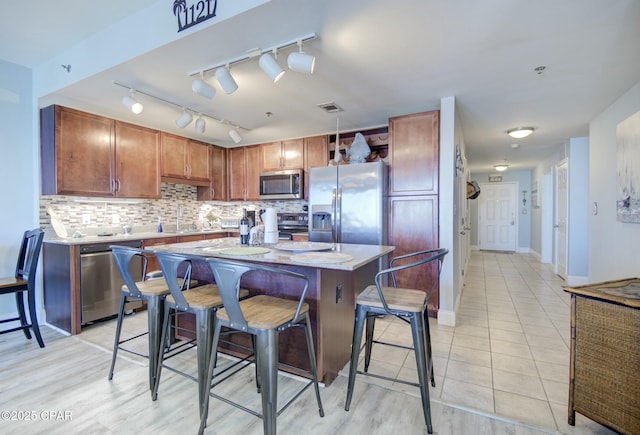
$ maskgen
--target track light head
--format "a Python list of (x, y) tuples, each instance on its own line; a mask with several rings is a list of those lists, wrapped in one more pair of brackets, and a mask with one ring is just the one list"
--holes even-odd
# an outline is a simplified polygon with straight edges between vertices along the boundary
[(228, 65), (220, 67), (216, 71), (216, 78), (218, 82), (225, 92), (227, 94), (231, 94), (238, 89), (238, 85), (230, 72)]
[(132, 95), (123, 97), (122, 102), (124, 106), (128, 108), (135, 114), (140, 114), (143, 110), (143, 105), (135, 99), (135, 91), (131, 89), (131, 94)]
[(311, 55), (307, 54), (302, 51), (302, 40), (298, 41), (299, 51), (290, 53), (288, 57), (288, 66), (291, 70), (302, 73), (311, 74), (313, 73), (315, 66), (315, 57)]
[(205, 133), (206, 123), (204, 119), (203, 119), (201, 115), (199, 115), (199, 116), (195, 123), (195, 129), (197, 133), (203, 134)]
[(242, 141), (242, 138), (238, 131), (236, 129), (232, 129), (229, 131), (229, 135), (236, 144)]
[(203, 78), (199, 78), (192, 81), (192, 91), (206, 98), (211, 99), (215, 96), (216, 92), (215, 88), (214, 88), (204, 81)]
[[(278, 81), (283, 76), (285, 72), (270, 53), (265, 53), (260, 56), (259, 62), (260, 67), (274, 83)], [(275, 55), (275, 49), (274, 52)]]
[(183, 109), (183, 113), (182, 114), (175, 122), (178, 127), (183, 129), (191, 123), (193, 119), (193, 116), (185, 109)]

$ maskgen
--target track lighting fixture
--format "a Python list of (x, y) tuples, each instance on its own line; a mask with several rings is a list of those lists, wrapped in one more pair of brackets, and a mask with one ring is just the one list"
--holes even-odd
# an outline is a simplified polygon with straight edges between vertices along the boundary
[[(131, 97), (127, 97), (123, 98), (123, 103), (128, 99), (134, 100), (134, 92), (141, 94), (165, 104), (173, 106), (182, 110), (181, 116), (175, 120), (177, 126), (181, 128), (187, 127), (193, 120), (193, 116), (195, 113), (198, 117), (195, 123), (195, 131), (203, 135), (206, 128), (206, 122), (204, 118), (209, 118), (221, 124), (229, 126), (234, 130), (230, 134), (236, 144), (242, 140), (238, 130), (250, 131), (250, 129), (229, 121), (201, 111), (192, 109), (152, 94), (139, 90), (135, 90), (129, 86), (118, 82), (114, 80), (112, 84), (128, 89), (131, 93)], [(140, 112), (142, 109), (142, 105), (136, 102), (140, 107)], [(125, 104), (128, 108), (131, 105)]]
[(201, 114), (199, 114), (199, 116), (195, 123), (195, 128), (196, 132), (201, 133), (199, 134), (204, 134), (206, 126), (206, 123)]
[(219, 67), (216, 71), (216, 78), (218, 82), (225, 92), (227, 94), (231, 94), (238, 89), (238, 85), (235, 80), (231, 74), (229, 69), (229, 65)]
[(277, 50), (275, 49), (273, 50), (274, 57), (269, 53), (265, 53), (261, 55), (259, 62), (260, 67), (274, 83), (281, 79), (285, 72), (276, 61), (277, 55)]
[(211, 99), (215, 96), (216, 92), (215, 88), (214, 88), (204, 81), (204, 74), (201, 74), (201, 78), (193, 80), (192, 85), (192, 91), (206, 98)]
[(123, 97), (122, 102), (124, 106), (128, 108), (135, 114), (140, 114), (143, 110), (143, 105), (135, 99), (135, 92), (132, 88), (130, 91), (130, 96), (127, 96)]
[(183, 108), (183, 112), (182, 114), (175, 122), (178, 127), (183, 129), (191, 123), (193, 119), (193, 116), (185, 109), (187, 108)]
[(298, 43), (299, 51), (290, 53), (288, 57), (288, 66), (291, 70), (302, 73), (311, 74), (313, 73), (315, 65), (315, 57), (311, 55), (307, 54), (302, 51), (302, 40), (299, 40)]
[(521, 127), (513, 129), (507, 131), (508, 135), (514, 138), (518, 138), (518, 139), (526, 137), (530, 135), (534, 132), (534, 128), (532, 127)]
[(238, 131), (236, 129), (232, 129), (229, 131), (229, 135), (236, 144), (242, 141), (242, 138)]

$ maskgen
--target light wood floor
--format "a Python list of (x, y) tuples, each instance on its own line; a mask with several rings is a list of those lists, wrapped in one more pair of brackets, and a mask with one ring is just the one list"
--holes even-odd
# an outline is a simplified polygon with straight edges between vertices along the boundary
[[(0, 408), (1, 413), (0, 433), (45, 434), (92, 433), (107, 434), (152, 433), (157, 434), (196, 433), (199, 425), (196, 383), (167, 370), (163, 371), (158, 400), (151, 401), (148, 385), (147, 363), (145, 359), (121, 353), (118, 359), (114, 380), (107, 381), (115, 326), (113, 320), (85, 328), (79, 336), (65, 336), (50, 328), (42, 327), (46, 348), (41, 350), (34, 340), (27, 341), (21, 332), (0, 336)], [(532, 423), (502, 408), (498, 399), (508, 389), (498, 382), (499, 369), (512, 370), (502, 365), (505, 350), (491, 340), (489, 360), (494, 371), (490, 385), (492, 407), (485, 409), (484, 396), (478, 386), (484, 383), (475, 364), (479, 364), (477, 342), (462, 338), (482, 331), (476, 310), (492, 311), (491, 297), (499, 272), (507, 283), (514, 280), (504, 262), (531, 262), (531, 256), (499, 257), (476, 254), (472, 256), (470, 273), (477, 276), (482, 266), (484, 287), (489, 302), (483, 306), (477, 301), (478, 285), (472, 285), (464, 291), (460, 308), (461, 324), (454, 329), (432, 325), (437, 388), (432, 390), (431, 401), (434, 434), (496, 434), (529, 435), (547, 433), (580, 434), (608, 434), (612, 432), (579, 415), (577, 427), (543, 425), (543, 420), (534, 419)], [(316, 434), (425, 434), (426, 430), (418, 396), (414, 388), (395, 383), (376, 382), (362, 376), (358, 377), (350, 412), (345, 412), (346, 378), (343, 372), (333, 384), (320, 390), (326, 417), (319, 418), (312, 389), (308, 390), (278, 418), (278, 432), (285, 435)], [(262, 420), (212, 398), (206, 434), (262, 434)], [(253, 372), (250, 368), (216, 389), (218, 393), (236, 398), (256, 411), (260, 408), (259, 396), (255, 392)], [(371, 364), (388, 371), (399, 360), (398, 377), (411, 377), (404, 365), (411, 366), (411, 356), (384, 352), (385, 357)], [(136, 314), (125, 318), (125, 335), (132, 335), (146, 328), (145, 315)], [(168, 362), (196, 376), (195, 355), (188, 352)], [(295, 378), (281, 376), (279, 383), (280, 404), (300, 384)], [(376, 328), (376, 334), (404, 335), (395, 323), (382, 321)], [(510, 397), (515, 406), (526, 396), (516, 391)], [(144, 352), (146, 340), (142, 339), (130, 345)], [(531, 414), (528, 402), (521, 402), (520, 414)]]

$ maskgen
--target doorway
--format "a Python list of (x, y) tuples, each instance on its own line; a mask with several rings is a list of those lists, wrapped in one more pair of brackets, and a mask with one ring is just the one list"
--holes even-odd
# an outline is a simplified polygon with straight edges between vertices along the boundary
[(479, 239), (478, 243), (480, 250), (508, 251), (516, 252), (517, 232), (518, 224), (516, 211), (518, 183), (514, 182), (506, 182), (504, 183), (481, 183), (481, 192), (479, 205), (478, 218)]

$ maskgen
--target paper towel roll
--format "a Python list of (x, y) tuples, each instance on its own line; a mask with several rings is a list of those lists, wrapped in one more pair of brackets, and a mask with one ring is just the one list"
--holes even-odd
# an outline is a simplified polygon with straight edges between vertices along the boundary
[(264, 224), (264, 243), (270, 244), (274, 244), (278, 242), (278, 237), (277, 216), (276, 212), (274, 208), (266, 208), (262, 215), (262, 219)]

